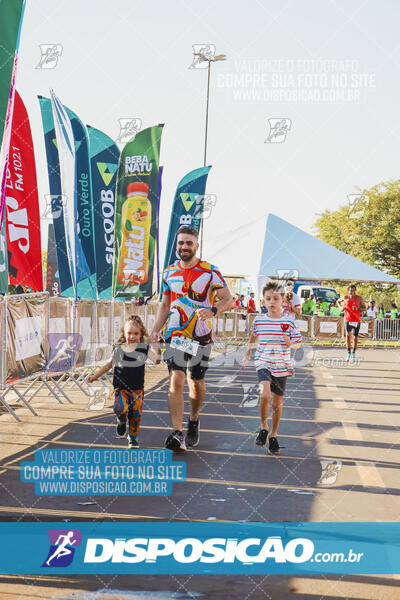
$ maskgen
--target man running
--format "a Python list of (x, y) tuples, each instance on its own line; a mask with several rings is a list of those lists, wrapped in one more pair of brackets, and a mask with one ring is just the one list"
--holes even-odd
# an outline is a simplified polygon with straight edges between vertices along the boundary
[[(359, 333), (361, 321), (361, 313), (367, 308), (362, 297), (356, 295), (356, 284), (352, 284), (348, 286), (348, 295), (342, 297), (337, 301), (340, 306), (344, 303), (344, 308), (346, 328), (346, 340), (348, 353), (346, 360), (348, 363), (352, 358), (352, 362), (355, 362), (355, 354), (357, 347)], [(353, 344), (353, 350), (352, 347), (352, 342)]]
[[(165, 447), (175, 452), (186, 451), (186, 446), (195, 447), (199, 441), (199, 415), (205, 392), (205, 375), (211, 350), (212, 337), (211, 318), (233, 307), (233, 299), (224, 279), (216, 267), (200, 259), (195, 255), (199, 247), (197, 230), (190, 226), (184, 225), (177, 231), (177, 254), (181, 257), (165, 270), (163, 276), (163, 293), (150, 341), (156, 342), (164, 325), (166, 348), (164, 359), (167, 364), (170, 376), (168, 399), (168, 406), (173, 430), (165, 440)], [(191, 408), (186, 438), (183, 437), (184, 393), (185, 376), (188, 369), (189, 396)], [(216, 306), (212, 306), (215, 294), (219, 301)]]

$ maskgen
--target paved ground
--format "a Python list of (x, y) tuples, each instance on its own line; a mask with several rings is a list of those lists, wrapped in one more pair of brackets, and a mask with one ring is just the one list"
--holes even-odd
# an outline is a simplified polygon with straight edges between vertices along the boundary
[[(0, 415), (0, 519), (5, 521), (120, 520), (345, 521), (398, 521), (400, 509), (399, 440), (400, 415), (399, 400), (400, 395), (399, 350), (359, 350), (360, 364), (344, 365), (344, 350), (324, 348), (309, 354), (313, 364), (299, 367), (289, 383), (279, 435), (282, 451), (279, 457), (267, 456), (265, 450), (254, 446), (255, 432), (259, 426), (258, 413), (252, 394), (256, 379), (253, 368), (240, 372), (232, 354), (217, 356), (207, 376), (208, 392), (201, 419), (201, 439), (199, 447), (178, 458), (187, 464), (187, 482), (175, 485), (171, 497), (94, 497), (34, 497), (32, 485), (19, 481), (19, 462), (32, 459), (36, 448), (105, 447), (124, 447), (124, 441), (117, 438), (109, 404), (103, 411), (91, 412), (86, 411), (87, 399), (80, 391), (69, 391), (74, 405), (60, 404), (45, 395), (36, 397), (32, 402), (40, 417), (33, 417), (26, 408), (17, 408), (23, 423), (18, 424), (6, 412)], [(228, 594), (231, 599), (285, 599), (302, 600), (319, 598), (390, 599), (400, 598), (399, 580), (395, 577), (354, 576), (310, 577), (267, 576), (146, 576), (24, 577), (0, 576), (0, 598), (126, 599), (221, 598)], [(166, 402), (167, 372), (162, 365), (149, 372), (140, 439), (142, 447), (162, 447), (169, 425)], [(79, 507), (81, 501), (96, 501), (94, 505)], [(227, 384), (226, 375), (236, 378)]]

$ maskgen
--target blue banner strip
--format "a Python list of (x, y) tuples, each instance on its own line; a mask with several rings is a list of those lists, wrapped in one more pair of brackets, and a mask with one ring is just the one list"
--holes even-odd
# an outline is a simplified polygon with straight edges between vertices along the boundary
[(232, 574), (398, 574), (400, 570), (400, 523), (276, 523), (132, 522), (109, 523), (105, 522), (66, 522), (26, 523), (0, 523), (0, 573), (5, 574), (78, 574), (82, 573), (101, 574)]

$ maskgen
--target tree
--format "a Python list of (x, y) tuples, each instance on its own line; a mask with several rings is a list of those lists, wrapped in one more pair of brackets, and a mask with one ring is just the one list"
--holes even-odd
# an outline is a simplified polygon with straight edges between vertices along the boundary
[(360, 191), (358, 201), (351, 206), (342, 206), (336, 211), (328, 210), (319, 215), (314, 227), (317, 237), (348, 254), (361, 260), (396, 277), (400, 277), (400, 180), (380, 183), (368, 190)]

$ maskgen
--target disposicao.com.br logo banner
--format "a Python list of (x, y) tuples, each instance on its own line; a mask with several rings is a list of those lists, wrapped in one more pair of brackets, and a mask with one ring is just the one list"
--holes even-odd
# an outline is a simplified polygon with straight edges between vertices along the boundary
[(232, 573), (253, 574), (275, 573), (294, 574), (398, 574), (400, 570), (400, 523), (199, 523), (195, 522), (131, 523), (68, 523), (51, 523), (0, 523), (0, 572), (4, 574), (70, 573), (117, 574), (129, 573), (142, 574), (188, 573), (193, 574), (228, 574)]

